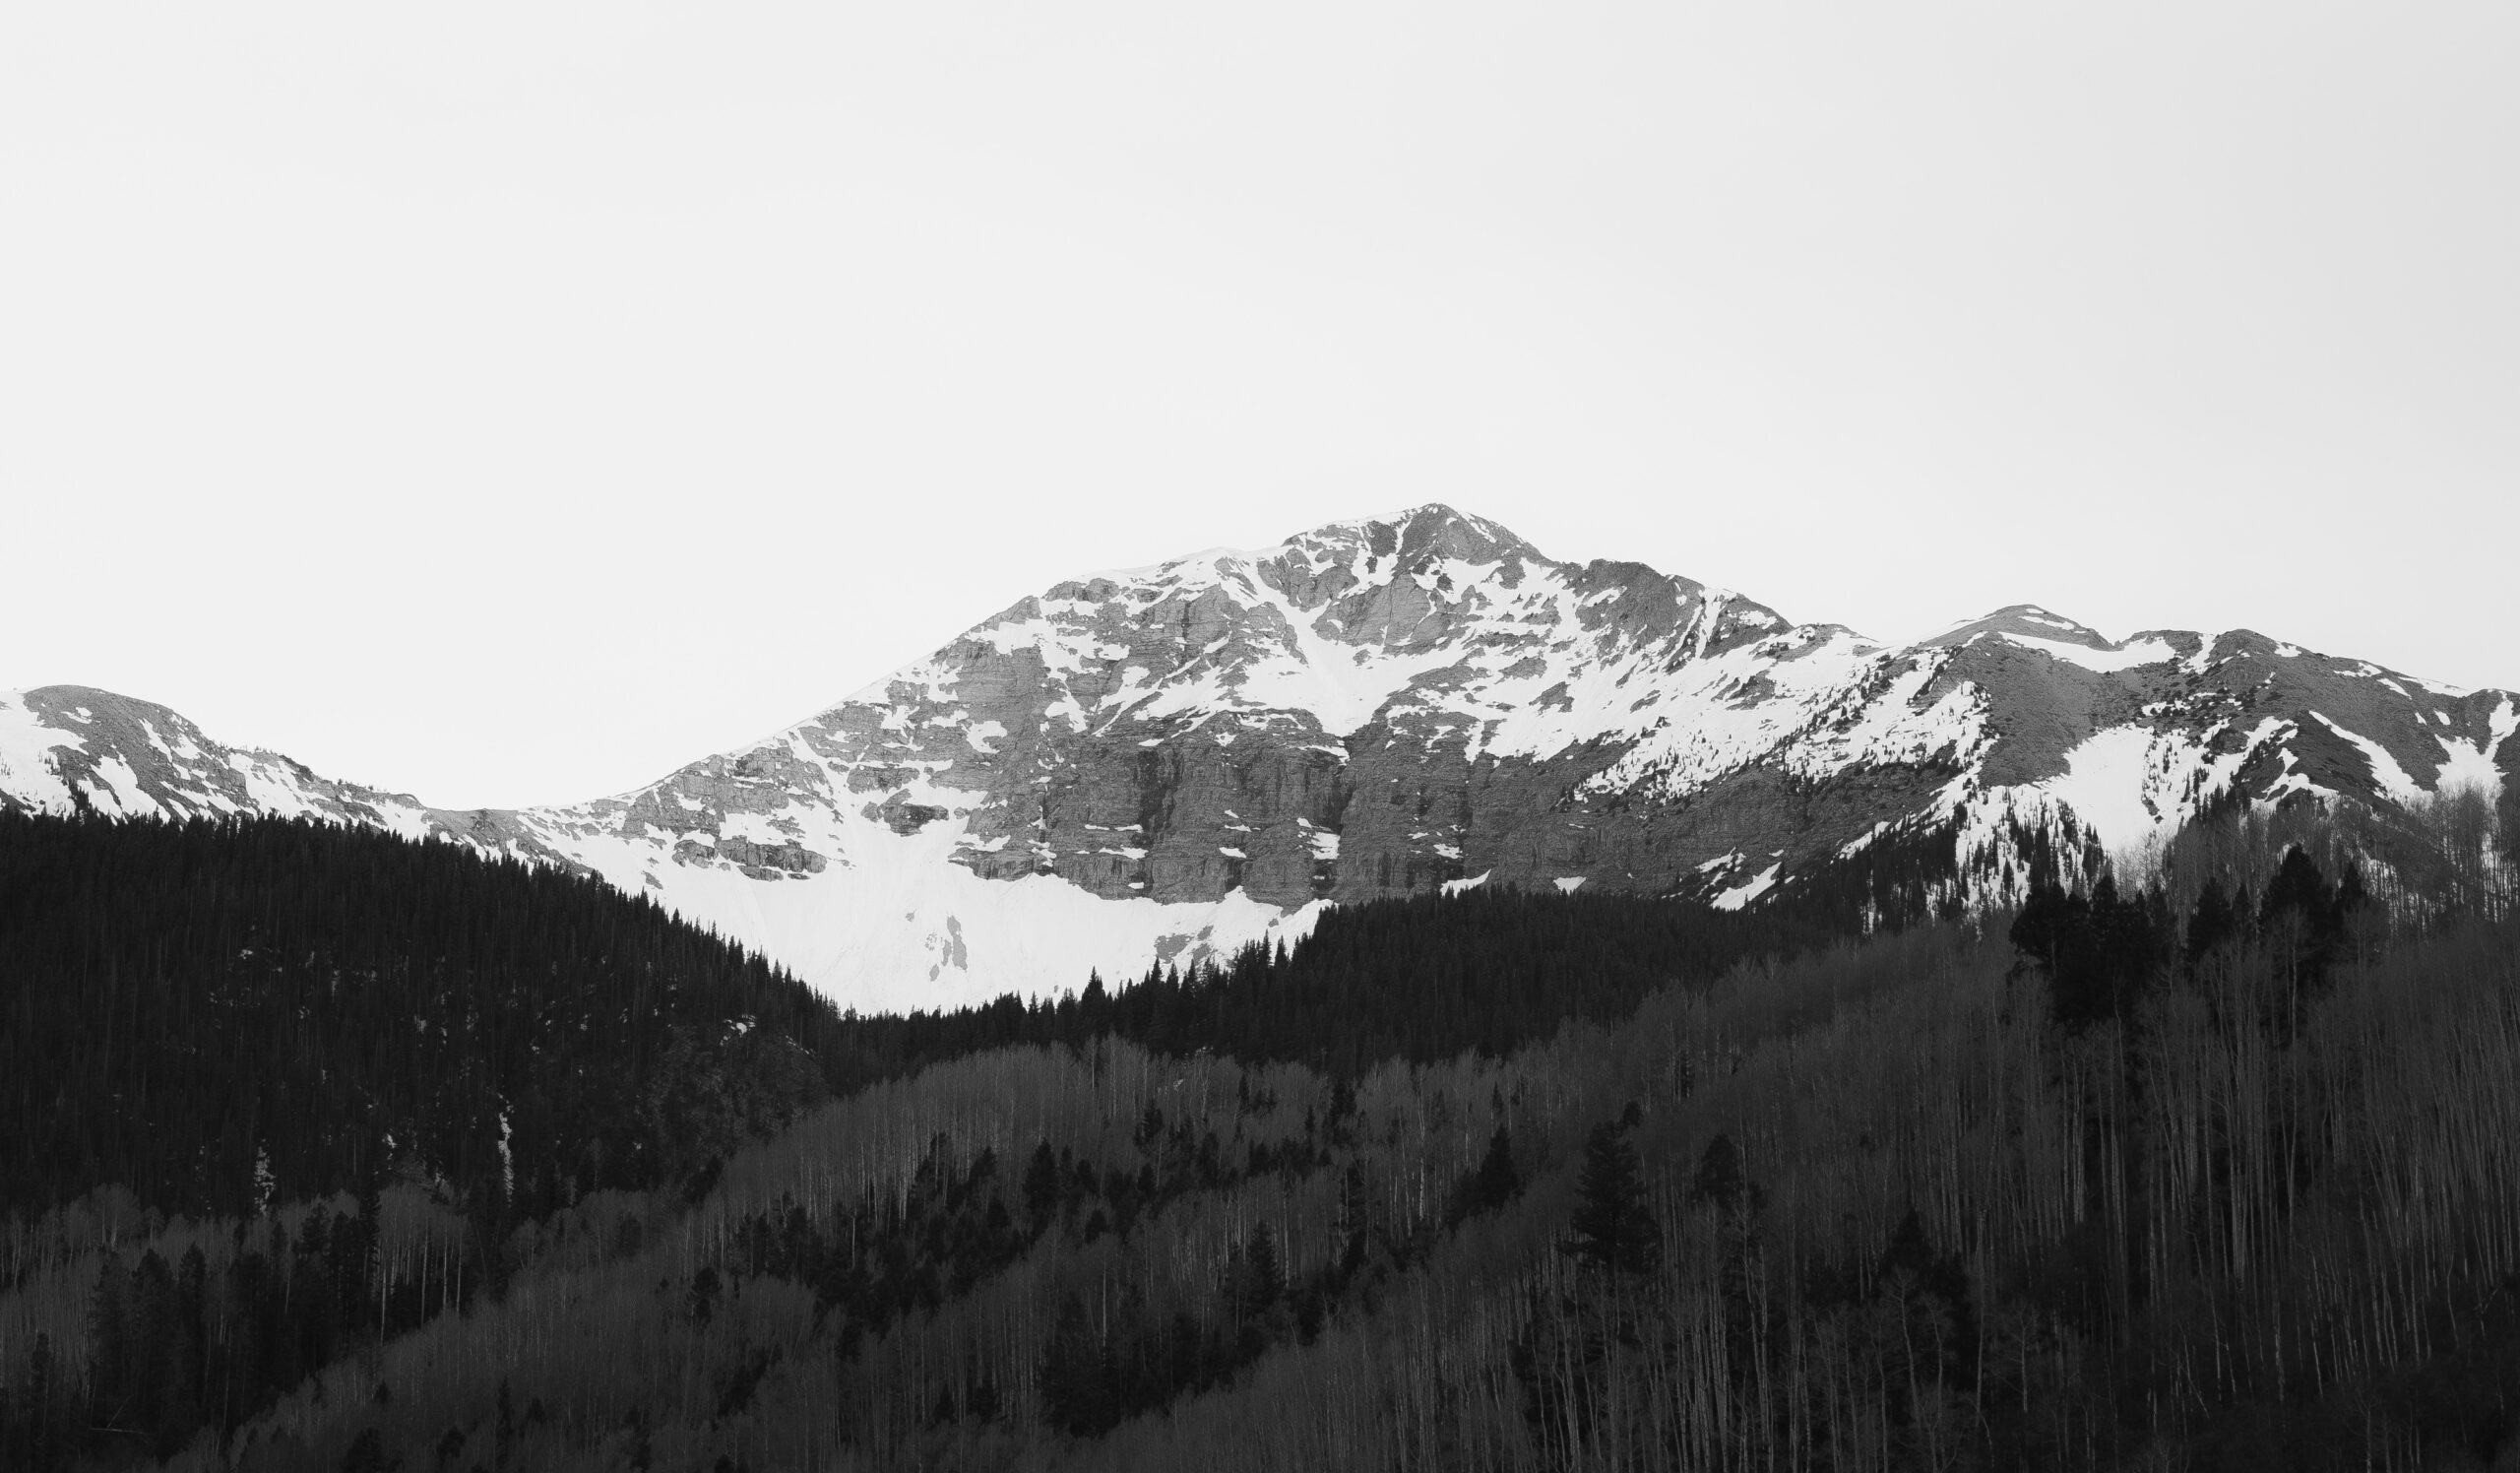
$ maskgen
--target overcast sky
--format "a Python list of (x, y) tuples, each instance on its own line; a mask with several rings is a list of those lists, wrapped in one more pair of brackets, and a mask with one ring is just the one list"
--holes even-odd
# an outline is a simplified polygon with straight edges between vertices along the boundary
[(1441, 499), (1506, 524), (1554, 556), (1631, 558), (1893, 640), (2026, 600), (2103, 628), (2242, 626), (2470, 686), (2520, 683), (2520, 5), (2140, 3), (1122, 4), (87, 3), (0, 11), (0, 688), (82, 682), (170, 704), (226, 740), (274, 745), (322, 770), (462, 805), (572, 801), (628, 787), (809, 714), (1050, 581)]

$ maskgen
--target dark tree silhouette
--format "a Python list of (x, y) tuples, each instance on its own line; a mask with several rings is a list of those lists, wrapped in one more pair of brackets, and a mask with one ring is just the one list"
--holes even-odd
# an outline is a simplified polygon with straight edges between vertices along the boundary
[(1659, 1227), (1647, 1210), (1638, 1158), (1627, 1129), (1613, 1122), (1595, 1125), (1588, 1138), (1578, 1180), (1579, 1200), (1572, 1221), (1574, 1235), (1566, 1249), (1582, 1262), (1616, 1273), (1648, 1272), (1659, 1264), (1661, 1244)]
[(1692, 1204), (1709, 1204), (1724, 1210), (1733, 1209), (1743, 1201), (1745, 1188), (1738, 1151), (1729, 1135), (1720, 1131), (1710, 1141), (1694, 1173), (1688, 1196)]
[(2074, 1033), (2101, 1021), (2125, 1019), (2161, 974), (2169, 955), (2170, 925), (2166, 906), (2158, 894), (2121, 899), (2112, 878), (2104, 876), (2088, 895), (2068, 893), (2050, 883), (2038, 885), (2011, 927), (2010, 939), (2025, 961), (2039, 966), (2048, 976), (2051, 1017), (2063, 1028)]
[(1511, 1137), (1506, 1125), (1498, 1124), (1479, 1165), (1455, 1185), (1447, 1221), (1454, 1226), (1469, 1217), (1498, 1210), (1510, 1203), (1523, 1185), (1513, 1158)]

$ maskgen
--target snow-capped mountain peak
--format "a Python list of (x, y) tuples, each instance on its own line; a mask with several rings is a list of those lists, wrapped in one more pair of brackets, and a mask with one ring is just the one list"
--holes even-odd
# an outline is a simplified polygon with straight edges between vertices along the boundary
[[(624, 796), (523, 812), (449, 813), (217, 745), (163, 707), (60, 688), (0, 700), (0, 801), (109, 812), (298, 811), (450, 837), (589, 868), (748, 941), (858, 1007), (927, 1006), (1078, 986), (1090, 969), (1121, 974), (1304, 929), (1325, 903), (1480, 882), (1688, 893), (1738, 905), (1896, 834), (1942, 833), (1983, 858), (2024, 823), (2054, 824), (2121, 850), (2167, 832), (2228, 789), (2269, 802), (2301, 792), (2388, 804), (2457, 785), (2499, 785), (2520, 761), (2513, 696), (2463, 693), (2252, 635), (2149, 631), (2119, 641), (2034, 605), (2014, 605), (1905, 648), (1885, 648), (1838, 625), (1800, 624), (1738, 595), (1628, 562), (1558, 562), (1493, 522), (1435, 504), (1303, 532), (1265, 549), (1227, 549), (1068, 581), (1024, 599), (817, 716)], [(2000, 854), (1973, 883), (2019, 882)]]

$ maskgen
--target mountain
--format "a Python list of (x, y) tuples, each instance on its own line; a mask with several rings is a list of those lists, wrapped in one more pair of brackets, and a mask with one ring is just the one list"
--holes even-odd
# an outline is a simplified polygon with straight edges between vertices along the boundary
[(2461, 786), (2497, 790), (2520, 768), (2520, 696), (2462, 691), (2254, 634), (2147, 631), (2119, 641), (2027, 604), (1896, 648), (1636, 563), (1556, 561), (1495, 523), (1432, 504), (1386, 519), (1335, 524), (1257, 551), (1220, 550), (1063, 584), (1018, 602), (937, 651), (809, 720), (618, 797), (552, 808), (457, 812), (316, 775), (278, 755), (225, 749), (164, 707), (64, 686), (0, 698), (0, 802), (58, 811), (304, 813), (426, 834), (589, 869), (762, 950), (840, 1000), (863, 1008), (952, 1005), (1010, 990), (1037, 993), (1302, 932), (1326, 904), (1481, 883), (1687, 894), (1737, 908), (1896, 843), (1934, 856), (1934, 904), (2017, 897), (2040, 863), (2090, 870), (2104, 852), (2137, 853), (2219, 800), (2276, 803), (2302, 794), (2393, 808)]
[(278, 752), (225, 746), (167, 707), (86, 687), (55, 686), (0, 694), (0, 809), (168, 818), (255, 815), (313, 818), (384, 828), (412, 838), (453, 828), (455, 816), (426, 809), (417, 800), (325, 778)]

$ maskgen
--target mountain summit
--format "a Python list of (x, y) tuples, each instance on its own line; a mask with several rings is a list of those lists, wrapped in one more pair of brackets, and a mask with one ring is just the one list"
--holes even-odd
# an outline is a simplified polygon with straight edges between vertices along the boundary
[(447, 836), (587, 868), (764, 950), (843, 1001), (864, 1008), (937, 1005), (1078, 986), (1092, 968), (1122, 975), (1303, 929), (1323, 904), (1480, 882), (1689, 894), (1735, 907), (1892, 841), (1938, 845), (1950, 896), (2000, 900), (2027, 883), (2026, 833), (2048, 833), (2067, 855), (2141, 848), (2225, 795), (2273, 803), (2300, 794), (2399, 804), (2458, 784), (2495, 789), (2520, 768), (2520, 697), (2463, 692), (2253, 635), (2152, 631), (2119, 642), (2033, 605), (2012, 606), (1906, 648), (1885, 648), (1838, 625), (1800, 624), (1740, 596), (1628, 562), (1558, 562), (1497, 524), (1432, 503), (1389, 517), (1325, 526), (1260, 550), (1222, 550), (1064, 583), (1027, 598), (812, 719), (616, 798), (553, 808), (457, 813), (312, 775), (284, 757), (224, 749), (163, 707), (62, 686), (0, 699), (0, 803), (116, 813), (296, 812)]

